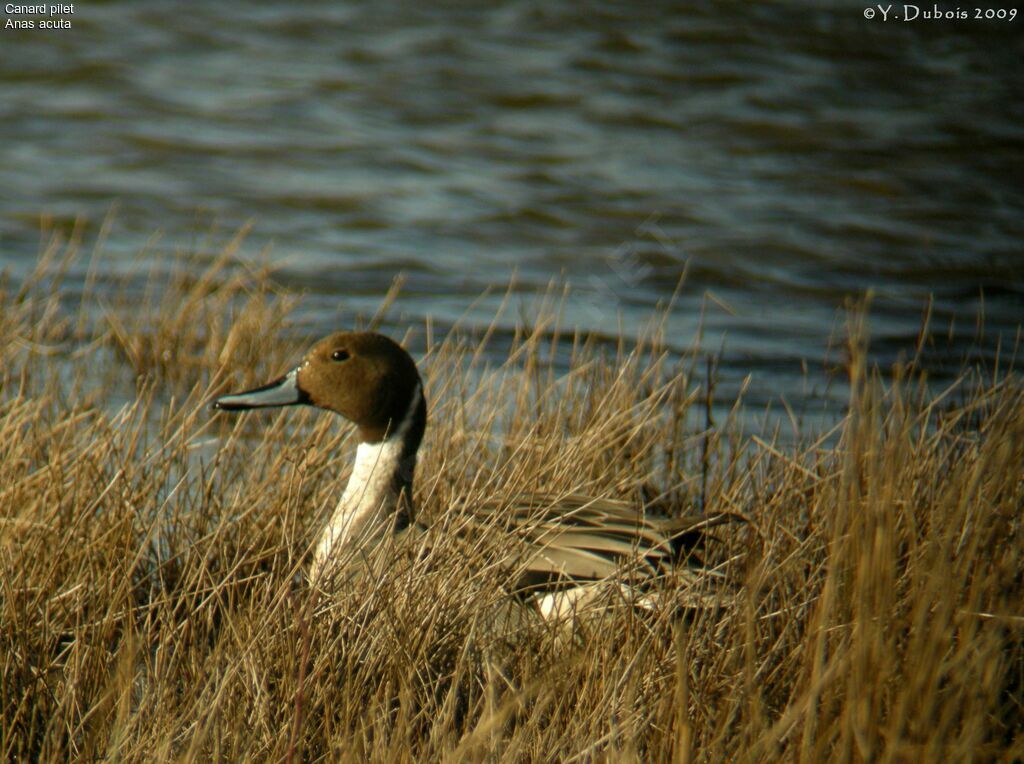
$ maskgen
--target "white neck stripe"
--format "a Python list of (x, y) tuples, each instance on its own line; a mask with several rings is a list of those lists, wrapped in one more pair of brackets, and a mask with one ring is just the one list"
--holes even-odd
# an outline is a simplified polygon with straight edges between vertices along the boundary
[(397, 428), (382, 441), (375, 443), (359, 443), (352, 474), (336, 509), (324, 530), (315, 553), (311, 577), (316, 578), (329, 560), (345, 548), (354, 544), (361, 545), (380, 534), (398, 508), (399, 482), (394, 478), (410, 466), (402, 463), (405, 441), (415, 419), (422, 397), (421, 384), (415, 387), (410, 405)]

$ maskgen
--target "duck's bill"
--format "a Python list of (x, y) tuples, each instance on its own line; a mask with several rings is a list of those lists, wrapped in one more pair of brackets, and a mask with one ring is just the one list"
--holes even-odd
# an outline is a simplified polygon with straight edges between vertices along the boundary
[(212, 404), (215, 409), (234, 411), (304, 404), (309, 403), (309, 396), (298, 386), (297, 375), (298, 369), (294, 369), (285, 376), (266, 385), (247, 391), (220, 397)]

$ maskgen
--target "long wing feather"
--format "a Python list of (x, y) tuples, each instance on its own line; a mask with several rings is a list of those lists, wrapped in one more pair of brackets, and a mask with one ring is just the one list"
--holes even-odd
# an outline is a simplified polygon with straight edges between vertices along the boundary
[(627, 502), (572, 493), (563, 495), (549, 494), (533, 494), (502, 502), (486, 502), (471, 508), (472, 524), (501, 526), (521, 542), (524, 578), (532, 582), (567, 578), (593, 580), (610, 576), (629, 563), (643, 562), (651, 574), (669, 566), (678, 553), (677, 546), (690, 547), (709, 528), (737, 518), (725, 515), (668, 517), (655, 512), (647, 512)]

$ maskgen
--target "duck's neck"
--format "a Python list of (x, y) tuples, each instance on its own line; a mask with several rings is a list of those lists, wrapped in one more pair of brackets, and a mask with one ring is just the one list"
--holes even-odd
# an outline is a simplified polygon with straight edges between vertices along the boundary
[(322, 534), (315, 553), (311, 574), (314, 579), (318, 578), (330, 562), (339, 558), (344, 550), (362, 547), (378, 540), (387, 533), (404, 528), (411, 522), (413, 480), (417, 453), (425, 425), (425, 404), (420, 384), (416, 384), (410, 404), (403, 418), (384, 439), (376, 442), (361, 442), (357, 449), (353, 470), (339, 503)]

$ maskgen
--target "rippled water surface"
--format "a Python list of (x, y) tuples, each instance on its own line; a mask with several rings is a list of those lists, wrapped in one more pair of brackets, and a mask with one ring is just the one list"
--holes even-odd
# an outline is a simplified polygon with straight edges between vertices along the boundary
[[(927, 295), (933, 294), (937, 357), (959, 357), (973, 341), (974, 315), (984, 304), (987, 347), (1012, 342), (1024, 311), (1024, 38), (1022, 22), (869, 22), (853, 2), (793, 3), (582, 4), (520, 1), (501, 3), (250, 3), (76, 2), (72, 30), (0, 31), (0, 263), (18, 275), (38, 257), (42, 212), (65, 225), (81, 214), (96, 224), (118, 205), (104, 268), (122, 273), (191, 246), (213, 228), (224, 240), (251, 219), (256, 220), (242, 254), (254, 258), (267, 245), (284, 283), (309, 291), (299, 317), (301, 329), (315, 335), (373, 310), (398, 271), (407, 274), (406, 287), (390, 318), (393, 327), (431, 315), (441, 328), (462, 316), (469, 325), (490, 320), (503, 291), (473, 302), (487, 286), (505, 286), (514, 272), (523, 303), (555, 278), (574, 285), (563, 323), (610, 332), (634, 328), (689, 274), (669, 321), (671, 342), (688, 348), (703, 311), (706, 347), (724, 347), (723, 384), (733, 389), (751, 373), (750, 400), (801, 400), (826, 389), (823, 361), (844, 297), (874, 289), (873, 346), (881, 362), (915, 346)], [(961, 320), (951, 346), (946, 339), (953, 314)], [(512, 309), (503, 322), (511, 328), (522, 314)]]

